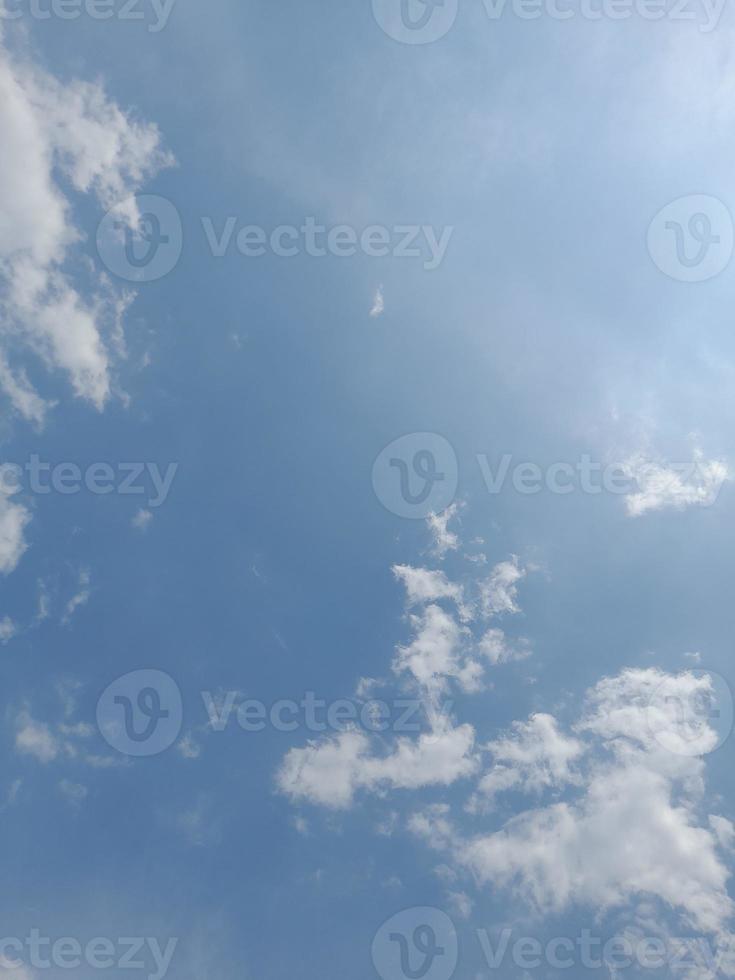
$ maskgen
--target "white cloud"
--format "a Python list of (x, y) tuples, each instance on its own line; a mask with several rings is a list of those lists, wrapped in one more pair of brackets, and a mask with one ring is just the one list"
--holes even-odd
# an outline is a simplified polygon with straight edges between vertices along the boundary
[(520, 610), (517, 603), (518, 589), (518, 583), (526, 577), (526, 571), (520, 565), (519, 560), (515, 555), (509, 560), (496, 565), (487, 579), (480, 584), (480, 595), (481, 609), (484, 616), (488, 618), (505, 614), (517, 614)]
[(88, 751), (87, 746), (95, 731), (89, 723), (76, 721), (73, 717), (76, 706), (67, 686), (60, 686), (56, 691), (63, 707), (64, 720), (50, 723), (36, 719), (27, 704), (14, 717), (15, 735), (15, 749), (19, 754), (29, 756), (44, 764), (68, 762), (81, 763), (97, 769), (114, 767), (126, 763), (118, 756), (98, 756)]
[(502, 629), (492, 628), (485, 632), (478, 645), (479, 652), (484, 656), (495, 666), (507, 663), (522, 661), (529, 658), (532, 654), (531, 646), (528, 640), (524, 638), (520, 638), (514, 641), (510, 641)]
[(474, 904), (471, 898), (464, 892), (457, 892), (451, 891), (447, 894), (447, 898), (450, 910), (457, 918), (465, 920), (469, 918), (473, 910)]
[[(359, 790), (376, 793), (434, 785), (448, 785), (475, 772), (480, 761), (475, 746), (475, 729), (469, 725), (456, 725), (440, 700), (454, 681), (463, 692), (471, 693), (482, 689), (485, 665), (472, 654), (479, 645), (473, 640), (471, 627), (475, 607), (465, 601), (464, 588), (450, 581), (442, 571), (396, 564), (393, 568), (394, 577), (405, 586), (408, 618), (412, 633), (409, 643), (397, 646), (392, 666), (394, 674), (418, 695), (429, 729), (414, 739), (400, 737), (376, 750), (374, 740), (365, 732), (353, 730), (312, 742), (287, 754), (277, 775), (277, 787), (295, 801), (303, 800), (337, 809), (351, 806)], [(483, 606), (498, 611), (517, 611), (517, 583), (525, 574), (515, 559), (497, 566), (487, 581), (480, 584)], [(502, 653), (506, 659), (527, 655), (525, 640), (512, 647), (498, 630), (502, 645), (497, 635), (480, 644), (480, 653), (497, 663)], [(358, 697), (370, 695), (379, 682), (362, 677), (358, 686)], [(456, 607), (460, 620), (439, 604), (444, 599)]]
[(31, 519), (31, 515), (27, 508), (20, 504), (13, 502), (7, 492), (0, 492), (0, 573), (6, 575), (14, 571), (27, 547), (24, 531)]
[(7, 978), (7, 980), (36, 980), (38, 974), (16, 960), (11, 959), (4, 956), (0, 956), (0, 978)]
[(395, 577), (402, 582), (406, 590), (409, 605), (431, 602), (443, 599), (448, 599), (452, 601), (462, 610), (464, 609), (463, 590), (460, 586), (448, 580), (444, 572), (437, 570), (432, 570), (404, 565), (395, 565), (392, 570)]
[(716, 815), (710, 815), (709, 820), (710, 826), (714, 832), (721, 847), (725, 850), (729, 852), (735, 851), (735, 826), (729, 819)]
[(533, 715), (526, 723), (516, 722), (508, 736), (490, 742), (486, 747), (493, 757), (493, 768), (483, 776), (478, 785), (478, 792), (492, 801), (497, 793), (510, 789), (521, 789), (525, 792), (539, 792), (544, 789), (561, 787), (571, 783), (579, 782), (580, 777), (574, 766), (584, 753), (586, 747), (577, 738), (564, 736), (553, 716), (540, 713)]
[(199, 758), (201, 754), (201, 745), (197, 742), (192, 733), (187, 733), (176, 743), (176, 748), (183, 758), (190, 760)]
[(447, 680), (454, 677), (465, 691), (479, 690), (483, 669), (481, 665), (463, 653), (461, 628), (453, 617), (436, 604), (430, 604), (418, 615), (411, 615), (410, 620), (415, 635), (407, 646), (398, 647), (393, 666), (395, 673), (409, 672), (427, 695), (432, 698), (447, 689)]
[[(520, 813), (495, 832), (466, 837), (452, 825), (446, 808), (418, 813), (411, 822), (412, 829), (435, 847), (449, 852), (460, 867), (472, 872), (478, 882), (497, 888), (511, 888), (539, 913), (558, 913), (574, 905), (589, 906), (601, 911), (626, 907), (641, 899), (658, 899), (662, 907), (678, 910), (686, 926), (719, 938), (725, 936), (735, 908), (727, 892), (728, 870), (718, 855), (718, 834), (699, 822), (704, 793), (702, 759), (665, 750), (650, 727), (649, 705), (663, 677), (686, 699), (698, 679), (686, 674), (674, 679), (655, 670), (627, 670), (612, 678), (603, 679), (591, 692), (578, 731), (594, 738), (594, 749), (576, 799)], [(537, 770), (533, 752), (506, 743), (500, 743), (505, 757), (517, 753), (521, 783)], [(669, 722), (676, 731), (680, 721), (673, 713)], [(532, 775), (526, 788), (535, 789)]]
[(144, 509), (139, 509), (131, 520), (131, 526), (137, 530), (146, 531), (153, 518), (153, 514), (151, 511)]
[(13, 637), (17, 635), (18, 629), (17, 625), (6, 615), (0, 622), (0, 643), (6, 645)]
[(377, 287), (373, 300), (373, 304), (369, 314), (371, 318), (377, 318), (381, 316), (385, 309), (384, 293), (382, 284)]
[(83, 570), (79, 572), (78, 586), (78, 590), (66, 604), (65, 610), (61, 621), (63, 625), (68, 625), (78, 609), (87, 604), (91, 595), (90, 586), (91, 577), (87, 570)]
[(477, 760), (474, 754), (474, 729), (467, 724), (456, 728), (447, 725), (414, 740), (399, 737), (392, 752), (382, 757), (374, 753), (368, 735), (358, 731), (348, 731), (318, 742), (310, 742), (307, 747), (292, 749), (286, 756), (276, 778), (278, 789), (296, 801), (307, 801), (335, 809), (350, 807), (358, 790), (409, 789), (440, 785), (446, 786), (477, 771)]
[[(73, 222), (71, 197), (64, 188), (69, 184), (74, 192), (91, 195), (106, 209), (131, 196), (147, 176), (171, 162), (160, 150), (158, 129), (136, 121), (107, 99), (99, 85), (74, 81), (63, 84), (26, 61), (11, 57), (0, 35), (0, 130), (3, 134), (3, 151), (0, 163), (0, 382), (17, 413), (40, 427), (48, 405), (34, 389), (18, 359), (30, 352), (50, 370), (65, 373), (75, 395), (101, 409), (111, 395), (113, 359), (121, 347), (121, 320), (128, 298), (114, 292), (107, 278), (96, 274), (78, 251), (83, 237)], [(139, 217), (129, 209), (122, 217), (132, 223)]]
[(22, 754), (30, 755), (43, 763), (48, 763), (56, 759), (60, 751), (60, 744), (47, 724), (34, 720), (27, 711), (23, 711), (17, 718), (15, 744), (17, 751)]
[(59, 789), (61, 793), (67, 801), (69, 803), (74, 806), (80, 806), (88, 796), (88, 789), (83, 785), (66, 779), (62, 779), (59, 784)]
[(460, 543), (458, 535), (448, 530), (448, 523), (458, 514), (458, 504), (453, 504), (442, 513), (429, 515), (427, 523), (433, 538), (433, 554), (439, 558), (443, 558), (448, 551), (458, 550)]
[(648, 459), (640, 454), (630, 458), (623, 465), (624, 472), (637, 483), (638, 491), (627, 495), (625, 499), (626, 510), (630, 517), (638, 517), (650, 512), (665, 510), (683, 510), (690, 506), (711, 506), (716, 502), (723, 485), (730, 477), (727, 465), (721, 461), (704, 459), (701, 451), (696, 451), (692, 463), (675, 466)]

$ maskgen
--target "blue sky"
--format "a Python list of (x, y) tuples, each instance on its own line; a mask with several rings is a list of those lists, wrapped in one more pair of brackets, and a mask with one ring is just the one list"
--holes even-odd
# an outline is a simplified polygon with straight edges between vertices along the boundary
[[(3, 478), (0, 490), (0, 650), (4, 687), (0, 792), (5, 887), (0, 902), (0, 974), (22, 980), (129, 975), (123, 939), (132, 940), (133, 975), (180, 980), (313, 977), (451, 980), (733, 976), (732, 695), (733, 414), (732, 255), (733, 10), (716, 4), (639, 0), (527, 4), (409, 0), (386, 0), (318, 4), (235, 2), (95, 6), (6, 0), (0, 26), (0, 390)], [(628, 943), (630, 964), (620, 964), (611, 945), (598, 966), (581, 959), (583, 935)], [(306, 697), (333, 711), (326, 730), (309, 718)], [(565, 968), (548, 951), (553, 938), (576, 951)], [(512, 952), (518, 939), (540, 944), (540, 957)], [(26, 940), (47, 936), (47, 962)]]

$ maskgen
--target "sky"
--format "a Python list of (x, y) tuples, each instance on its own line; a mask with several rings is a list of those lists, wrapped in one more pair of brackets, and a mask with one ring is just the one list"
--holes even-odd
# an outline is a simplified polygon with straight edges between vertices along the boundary
[(564, 977), (709, 979), (735, 976), (732, 557), (735, 552), (734, 233), (735, 12), (720, 0), (372, 0), (267, 3), (253, 0), (0, 0), (0, 668), (2, 672), (0, 977), (15, 980), (141, 976), (141, 980), (556, 980)]

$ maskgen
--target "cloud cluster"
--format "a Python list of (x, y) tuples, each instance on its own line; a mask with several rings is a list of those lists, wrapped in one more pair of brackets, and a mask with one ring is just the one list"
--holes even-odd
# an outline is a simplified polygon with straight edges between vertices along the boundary
[[(674, 677), (655, 670), (624, 670), (618, 676), (604, 679), (588, 694), (585, 710), (572, 735), (564, 736), (551, 716), (536, 716), (489, 746), (496, 758), (496, 766), (480, 779), (479, 788), (494, 795), (508, 789), (535, 794), (542, 788), (576, 787), (570, 800), (526, 808), (492, 833), (465, 834), (451, 818), (447, 806), (420, 811), (411, 818), (411, 829), (431, 846), (448, 855), (480, 883), (511, 889), (539, 914), (557, 913), (572, 907), (592, 907), (599, 912), (634, 906), (636, 901), (657, 899), (663, 908), (678, 910), (686, 926), (726, 944), (732, 940), (728, 931), (735, 907), (726, 889), (729, 875), (721, 849), (732, 842), (733, 824), (717, 814), (701, 817), (704, 800), (704, 764), (701, 758), (674, 753), (660, 743), (661, 719), (655, 693), (664, 683), (672, 701), (694, 706), (697, 687), (709, 685), (708, 679), (687, 673)], [(673, 711), (667, 722), (674, 731), (681, 720)]]
[[(359, 793), (449, 787), (463, 779), (470, 791), (462, 806), (456, 790), (442, 802), (419, 803), (407, 822), (411, 832), (440, 854), (455, 893), (461, 879), (509, 893), (539, 915), (558, 914), (573, 908), (594, 909), (595, 915), (624, 910), (630, 927), (666, 934), (668, 916), (687, 929), (712, 937), (720, 951), (732, 942), (730, 927), (735, 907), (727, 889), (729, 874), (724, 856), (735, 847), (735, 827), (724, 815), (707, 812), (703, 755), (718, 746), (718, 734), (710, 726), (713, 680), (704, 672), (671, 675), (656, 669), (629, 669), (602, 679), (586, 694), (577, 722), (567, 727), (551, 713), (538, 712), (482, 745), (474, 728), (439, 710), (440, 698), (455, 688), (468, 692), (481, 689), (486, 661), (496, 665), (512, 657), (507, 651), (527, 653), (525, 646), (511, 643), (495, 622), (477, 642), (473, 634), (488, 620), (520, 612), (518, 591), (527, 571), (518, 558), (510, 558), (476, 580), (453, 583), (444, 572), (396, 565), (393, 575), (404, 586), (411, 640), (397, 649), (392, 668), (398, 681), (419, 694), (428, 707), (430, 730), (413, 740), (402, 737), (376, 745), (371, 735), (356, 729), (290, 750), (277, 773), (277, 786), (294, 801), (343, 810), (355, 804)], [(514, 817), (498, 822), (503, 795), (512, 794)], [(478, 832), (477, 823), (491, 816), (493, 829)]]
[[(97, 272), (83, 252), (83, 234), (74, 220), (72, 194), (90, 195), (105, 210), (127, 202), (146, 178), (171, 161), (161, 149), (157, 127), (138, 122), (108, 99), (100, 85), (74, 81), (63, 84), (22, 57), (12, 57), (0, 33), (0, 130), (4, 134), (0, 165), (0, 385), (18, 414), (40, 427), (49, 405), (28, 377), (41, 367), (64, 374), (75, 395), (101, 410), (113, 392), (113, 360), (124, 351), (120, 321), (130, 297), (115, 291), (107, 278)], [(139, 217), (130, 202), (119, 210), (120, 221), (134, 224)]]
[[(458, 725), (442, 707), (441, 699), (455, 688), (469, 694), (483, 689), (486, 667), (530, 655), (528, 641), (511, 642), (496, 624), (488, 629), (489, 622), (519, 611), (518, 586), (526, 573), (518, 558), (496, 565), (487, 575), (461, 583), (451, 581), (444, 571), (403, 565), (393, 566), (393, 575), (405, 587), (406, 614), (411, 633), (409, 642), (397, 646), (391, 668), (397, 682), (423, 702), (429, 729), (415, 739), (400, 737), (388, 746), (361, 730), (348, 731), (295, 748), (287, 754), (276, 776), (278, 789), (295, 801), (308, 802), (337, 809), (350, 807), (359, 791), (383, 793), (391, 789), (417, 789), (429, 786), (447, 786), (476, 774), (481, 764), (474, 727), (468, 724)], [(448, 521), (455, 514), (453, 510), (438, 522), (445, 536)], [(429, 532), (436, 535), (437, 519), (428, 519)], [(366, 692), (368, 682), (362, 681), (357, 696)]]

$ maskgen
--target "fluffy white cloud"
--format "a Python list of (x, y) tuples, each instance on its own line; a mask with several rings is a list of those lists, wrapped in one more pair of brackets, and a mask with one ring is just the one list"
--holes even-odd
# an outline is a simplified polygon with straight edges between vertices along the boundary
[[(488, 580), (480, 583), (481, 601), (466, 602), (464, 588), (450, 581), (442, 571), (396, 564), (392, 569), (395, 577), (405, 587), (408, 618), (412, 633), (409, 643), (397, 647), (392, 666), (394, 674), (415, 693), (424, 710), (428, 729), (414, 739), (401, 737), (377, 750), (371, 735), (354, 729), (292, 749), (285, 758), (276, 777), (278, 789), (296, 801), (305, 801), (332, 808), (348, 808), (359, 790), (382, 793), (392, 789), (414, 789), (431, 785), (447, 786), (476, 772), (480, 758), (475, 749), (475, 730), (470, 724), (456, 725), (439, 701), (455, 682), (463, 692), (476, 692), (482, 688), (485, 657), (495, 663), (528, 655), (525, 640), (511, 646), (501, 631), (488, 631), (479, 645), (473, 638), (471, 627), (480, 603), (485, 612), (517, 612), (517, 584), (525, 574), (515, 559), (495, 567)], [(357, 697), (365, 698), (382, 682), (363, 677), (358, 684)], [(559, 735), (558, 744), (547, 749), (561, 753), (564, 743)], [(437, 604), (443, 601), (452, 603), (452, 612)], [(547, 760), (550, 771), (556, 762)]]
[(511, 560), (500, 563), (494, 567), (490, 575), (479, 587), (482, 614), (487, 618), (507, 614), (515, 614), (520, 611), (517, 603), (518, 589), (518, 583), (525, 578), (526, 572), (521, 566), (518, 558), (514, 555)]
[(457, 551), (460, 543), (458, 535), (448, 529), (449, 521), (456, 517), (459, 508), (457, 504), (453, 504), (442, 513), (429, 515), (427, 523), (433, 539), (433, 553), (439, 558), (443, 558), (448, 551)]
[(13, 502), (6, 491), (0, 491), (0, 573), (6, 575), (12, 572), (18, 564), (27, 547), (24, 532), (27, 525), (31, 519), (31, 515), (27, 508), (20, 504)]
[(375, 754), (368, 736), (360, 731), (348, 731), (318, 742), (312, 742), (305, 748), (292, 749), (287, 755), (277, 775), (277, 787), (295, 801), (306, 801), (336, 809), (349, 807), (359, 789), (378, 791), (382, 789), (418, 789), (425, 786), (448, 785), (475, 772), (479, 763), (474, 754), (475, 730), (467, 724), (455, 728), (445, 725), (416, 739), (398, 738), (392, 752), (382, 756)]
[(471, 691), (480, 689), (483, 670), (481, 664), (464, 654), (462, 630), (454, 618), (437, 605), (431, 604), (424, 608), (420, 615), (411, 615), (410, 620), (415, 635), (409, 644), (398, 648), (393, 668), (396, 673), (409, 672), (427, 695), (433, 697), (447, 689), (448, 678), (455, 678), (464, 690)]
[(442, 599), (449, 599), (462, 609), (464, 605), (462, 587), (449, 581), (444, 572), (437, 570), (432, 570), (404, 565), (395, 565), (392, 570), (395, 577), (402, 582), (406, 590), (409, 605), (436, 601)]
[(479, 793), (492, 800), (497, 793), (513, 788), (536, 792), (550, 788), (578, 782), (580, 778), (574, 766), (585, 751), (584, 744), (575, 738), (566, 736), (559, 730), (557, 722), (551, 715), (541, 713), (533, 715), (526, 723), (516, 722), (508, 736), (489, 742), (486, 748), (493, 756), (493, 768), (483, 776), (478, 785)]
[(624, 473), (637, 482), (638, 491), (627, 495), (625, 499), (626, 509), (629, 516), (638, 517), (646, 513), (662, 510), (683, 510), (692, 505), (710, 506), (715, 503), (725, 481), (730, 478), (728, 467), (724, 462), (716, 460), (705, 460), (701, 452), (696, 451), (692, 463), (680, 466), (673, 466), (648, 459), (642, 455), (633, 456), (623, 464)]
[(0, 642), (4, 645), (8, 643), (13, 637), (17, 635), (18, 629), (17, 625), (7, 615), (0, 620)]
[(59, 742), (52, 732), (49, 726), (32, 718), (28, 711), (23, 711), (18, 715), (15, 742), (16, 750), (20, 753), (32, 756), (42, 763), (47, 763), (56, 759), (60, 751)]
[[(46, 403), (34, 389), (18, 360), (31, 351), (47, 368), (65, 373), (75, 394), (101, 409), (112, 392), (112, 360), (121, 347), (121, 318), (127, 299), (113, 292), (109, 281), (81, 259), (78, 247), (83, 237), (73, 221), (71, 200), (63, 186), (68, 183), (76, 192), (93, 195), (105, 210), (130, 197), (148, 175), (170, 162), (160, 148), (157, 128), (139, 123), (108, 100), (99, 85), (80, 82), (61, 83), (25, 60), (11, 57), (0, 33), (0, 130), (3, 134), (3, 151), (0, 157), (0, 384), (17, 412), (39, 426), (43, 421)], [(132, 223), (139, 219), (129, 206), (120, 217)]]
[(373, 303), (369, 314), (371, 318), (378, 318), (383, 314), (385, 307), (383, 288), (382, 284), (377, 287), (373, 300)]
[[(700, 815), (704, 791), (702, 759), (678, 754), (662, 746), (656, 695), (663, 679), (682, 700), (690, 699), (699, 679), (686, 674), (674, 679), (655, 670), (629, 670), (600, 682), (590, 693), (585, 714), (577, 729), (594, 738), (594, 749), (576, 799), (522, 812), (495, 832), (466, 837), (454, 827), (445, 808), (416, 815), (411, 828), (433, 846), (451, 853), (458, 865), (470, 871), (480, 883), (512, 888), (540, 913), (563, 911), (573, 904), (603, 910), (630, 906), (637, 901), (655, 898), (665, 907), (678, 910), (687, 926), (726, 941), (734, 907), (727, 890), (729, 872), (718, 853), (724, 824), (717, 830), (701, 824)], [(533, 791), (540, 781), (556, 779), (547, 760), (539, 764), (537, 740), (521, 725), (514, 738), (495, 743), (504, 758), (518, 769), (516, 785)], [(571, 758), (563, 752), (555, 764), (557, 775), (564, 779)], [(676, 713), (667, 718), (676, 740), (681, 720)], [(559, 735), (552, 718), (539, 726)]]
[(495, 666), (502, 664), (525, 660), (533, 654), (529, 641), (523, 637), (514, 641), (510, 641), (502, 629), (492, 628), (485, 632), (478, 645), (479, 651)]
[(67, 603), (61, 621), (62, 625), (69, 625), (77, 610), (87, 604), (91, 595), (91, 578), (88, 570), (81, 570), (78, 579), (78, 587), (77, 591), (70, 599)]

